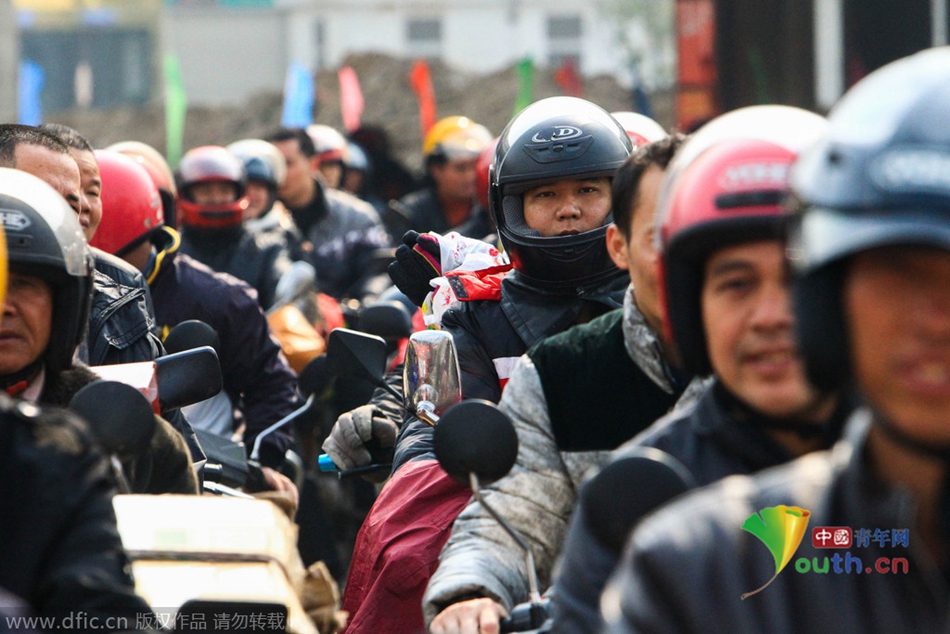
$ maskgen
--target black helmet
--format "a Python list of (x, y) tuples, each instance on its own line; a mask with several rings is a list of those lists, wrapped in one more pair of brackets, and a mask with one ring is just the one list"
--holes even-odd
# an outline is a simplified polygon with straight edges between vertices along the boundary
[(59, 193), (37, 177), (19, 170), (0, 168), (0, 216), (6, 236), (10, 271), (39, 277), (47, 281), (53, 289), (54, 299), (50, 342), (46, 354), (46, 367), (55, 372), (71, 367), (74, 352), (85, 334), (92, 295), (93, 261), (76, 214)]
[(843, 385), (850, 377), (849, 343), (841, 305), (842, 281), (846, 261), (851, 255), (885, 245), (927, 245), (950, 250), (950, 81), (950, 46), (925, 51), (883, 66), (853, 87), (830, 113), (828, 133), (798, 161), (791, 178), (798, 216), (789, 249), (795, 276), (795, 307), (800, 344), (809, 378), (819, 388), (832, 389)]
[(500, 137), (490, 175), (490, 208), (503, 244), (514, 267), (533, 282), (542, 286), (582, 285), (597, 282), (615, 274), (617, 270), (606, 249), (606, 226), (613, 220), (610, 214), (602, 227), (576, 235), (543, 237), (525, 224), (521, 193), (538, 185), (569, 178), (611, 177), (631, 153), (631, 142), (621, 125), (599, 106), (579, 98), (553, 97), (532, 103), (511, 120)]

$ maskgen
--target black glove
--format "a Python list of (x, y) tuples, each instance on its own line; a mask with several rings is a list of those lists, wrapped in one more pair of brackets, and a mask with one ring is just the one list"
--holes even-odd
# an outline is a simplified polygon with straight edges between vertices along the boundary
[(388, 266), (388, 272), (395, 285), (417, 306), (421, 306), (432, 288), (429, 280), (441, 276), (441, 253), (438, 238), (428, 234), (423, 234), (410, 230), (403, 235), (403, 244), (396, 249), (395, 260)]

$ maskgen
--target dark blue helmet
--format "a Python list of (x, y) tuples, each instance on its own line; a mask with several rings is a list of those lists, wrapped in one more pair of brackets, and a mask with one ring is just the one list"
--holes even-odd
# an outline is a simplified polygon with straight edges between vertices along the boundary
[(940, 47), (898, 60), (872, 73), (852, 88), (830, 113), (828, 133), (810, 150), (802, 155), (792, 174), (793, 204), (798, 212), (789, 252), (796, 275), (795, 300), (800, 343), (810, 380), (821, 389), (839, 388), (850, 376), (848, 340), (841, 305), (841, 286), (846, 260), (856, 253), (887, 245), (924, 245), (950, 250), (950, 104), (950, 47)]

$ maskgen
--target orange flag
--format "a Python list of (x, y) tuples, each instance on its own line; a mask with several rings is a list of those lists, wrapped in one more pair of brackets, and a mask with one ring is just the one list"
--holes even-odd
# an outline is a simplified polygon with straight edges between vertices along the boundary
[(421, 133), (423, 138), (435, 123), (437, 118), (436, 106), (434, 90), (432, 86), (429, 65), (423, 60), (419, 60), (414, 63), (410, 76), (411, 86), (417, 97), (419, 104)]
[(351, 66), (344, 66), (339, 69), (338, 74), (340, 89), (341, 111), (344, 127), (347, 132), (352, 132), (359, 128), (364, 107), (364, 100), (357, 74)]
[(578, 71), (576, 64), (572, 59), (568, 58), (561, 65), (554, 75), (555, 82), (559, 87), (564, 95), (575, 97), (583, 97), (583, 86), (582, 79)]

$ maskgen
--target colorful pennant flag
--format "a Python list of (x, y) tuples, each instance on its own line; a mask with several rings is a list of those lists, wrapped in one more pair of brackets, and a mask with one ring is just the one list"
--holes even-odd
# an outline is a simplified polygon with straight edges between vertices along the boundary
[(164, 61), (165, 99), (166, 158), (171, 166), (176, 166), (182, 155), (187, 103), (179, 60), (174, 54), (166, 54)]
[(515, 115), (528, 105), (533, 102), (534, 66), (532, 59), (529, 56), (519, 61), (516, 67), (517, 75), (519, 79), (519, 89), (514, 108)]
[(284, 90), (284, 98), (281, 125), (288, 128), (305, 127), (313, 123), (313, 111), (315, 87), (314, 80), (308, 69), (303, 65), (297, 62), (292, 62), (288, 69)]
[(23, 59), (20, 65), (19, 74), (18, 117), (18, 122), (25, 125), (39, 126), (42, 122), (42, 103), (41, 99), (45, 78), (44, 72), (40, 65), (28, 59)]
[(338, 74), (340, 89), (341, 111), (344, 127), (347, 132), (352, 132), (360, 127), (362, 114), (364, 109), (364, 100), (357, 74), (351, 66), (344, 66), (339, 69)]
[(414, 63), (410, 76), (410, 84), (417, 97), (419, 105), (421, 131), (423, 138), (436, 122), (437, 114), (435, 95), (431, 80), (429, 65), (423, 60), (419, 60)]

